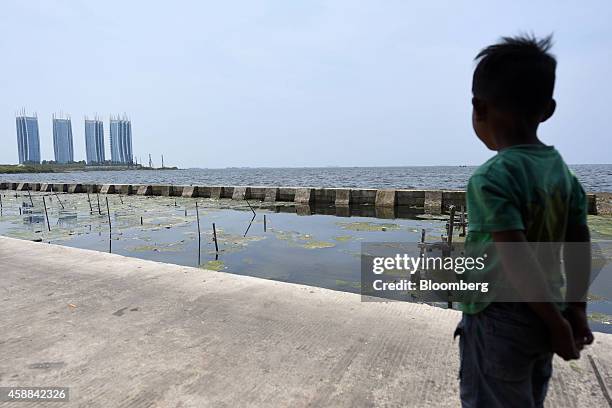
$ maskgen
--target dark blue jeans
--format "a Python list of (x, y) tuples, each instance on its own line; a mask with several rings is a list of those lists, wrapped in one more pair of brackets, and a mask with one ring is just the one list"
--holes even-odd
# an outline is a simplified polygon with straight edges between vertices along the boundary
[(474, 315), (464, 314), (455, 334), (460, 336), (460, 393), (463, 408), (474, 408), (519, 407), (524, 408), (543, 407), (549, 381), (552, 374), (552, 356), (548, 331), (540, 319), (531, 310), (527, 305), (519, 303), (493, 303), (483, 311)]

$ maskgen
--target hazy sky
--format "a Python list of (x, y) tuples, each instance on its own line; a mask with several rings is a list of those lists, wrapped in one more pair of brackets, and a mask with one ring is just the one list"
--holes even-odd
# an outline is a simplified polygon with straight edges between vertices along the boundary
[(479, 49), (500, 37), (530, 30), (539, 36), (554, 32), (558, 61), (557, 114), (540, 129), (544, 141), (556, 145), (569, 163), (610, 163), (612, 96), (612, 2), (526, 1), (253, 1), (117, 1), (3, 0), (0, 27), (0, 163), (17, 163), (15, 112), (23, 107), (38, 114), (43, 159), (53, 159), (51, 114), (62, 111), (72, 116), (76, 160), (85, 159), (83, 116), (97, 113), (104, 118), (108, 154), (108, 115), (126, 112), (132, 119), (134, 154), (144, 160), (150, 152), (156, 165), (162, 152), (167, 163), (184, 167), (266, 166), (355, 166), (477, 164), (492, 155), (474, 137), (470, 122), (470, 89), (473, 58)]

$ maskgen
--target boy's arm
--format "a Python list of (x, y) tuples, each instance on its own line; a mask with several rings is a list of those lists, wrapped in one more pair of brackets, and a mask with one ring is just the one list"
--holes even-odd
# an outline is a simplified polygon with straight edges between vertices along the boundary
[[(510, 230), (506, 231), (491, 232), (502, 264), (503, 269), (511, 285), (527, 299), (551, 299), (545, 276), (527, 241), (524, 231), (520, 230)], [(566, 360), (579, 358), (579, 352), (574, 341), (571, 324), (562, 315), (556, 306), (550, 302), (526, 302), (529, 306), (542, 320), (550, 330), (553, 351)], [(512, 242), (513, 246), (497, 244)], [(517, 256), (517, 250), (521, 256)]]
[(593, 335), (588, 325), (586, 314), (586, 301), (588, 289), (590, 281), (591, 260), (590, 234), (587, 225), (581, 224), (573, 224), (568, 226), (566, 234), (566, 244), (563, 252), (565, 269), (567, 282), (567, 291), (566, 298), (568, 306), (565, 314), (573, 328), (574, 335), (577, 345), (580, 349), (585, 345), (591, 344), (594, 339)]

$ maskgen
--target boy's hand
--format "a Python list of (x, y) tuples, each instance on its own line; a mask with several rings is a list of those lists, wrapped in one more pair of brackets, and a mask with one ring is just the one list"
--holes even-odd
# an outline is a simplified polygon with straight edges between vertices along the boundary
[(552, 351), (567, 361), (580, 358), (580, 354), (574, 339), (572, 327), (569, 322), (569, 321), (564, 318), (559, 318), (554, 324), (550, 326), (551, 339), (552, 345)]
[(575, 343), (578, 350), (582, 350), (584, 346), (592, 344), (594, 340), (593, 334), (589, 327), (586, 312), (586, 308), (583, 306), (570, 305), (564, 313), (565, 316), (571, 325)]

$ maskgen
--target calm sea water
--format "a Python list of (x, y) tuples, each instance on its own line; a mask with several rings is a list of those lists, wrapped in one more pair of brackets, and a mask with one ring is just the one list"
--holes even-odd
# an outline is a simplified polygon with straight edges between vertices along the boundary
[[(214, 169), (156, 170), (114, 171), (102, 171), (0, 175), (0, 181), (70, 182), (77, 183), (173, 184), (184, 185), (194, 184), (207, 185), (251, 185), (380, 188), (419, 188), (442, 189), (464, 189), (470, 176), (476, 167), (466, 166), (424, 166), (422, 167), (340, 167), (318, 168), (236, 168)], [(588, 191), (600, 191), (612, 192), (612, 163), (602, 165), (576, 165), (570, 166)]]

